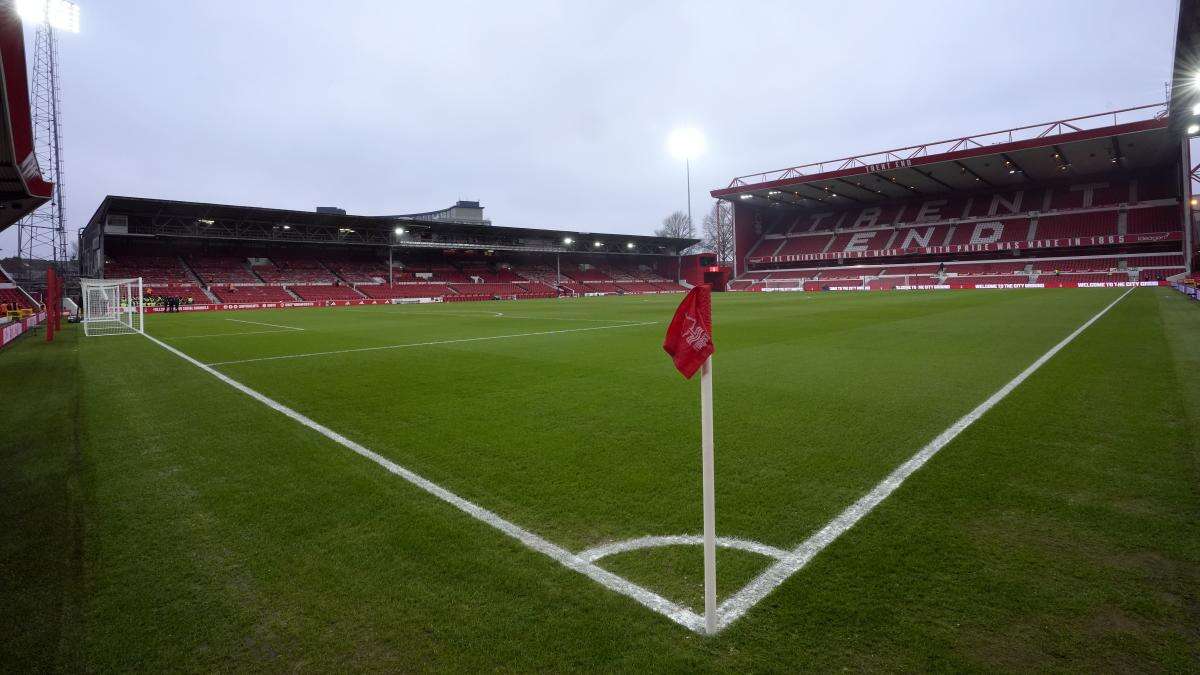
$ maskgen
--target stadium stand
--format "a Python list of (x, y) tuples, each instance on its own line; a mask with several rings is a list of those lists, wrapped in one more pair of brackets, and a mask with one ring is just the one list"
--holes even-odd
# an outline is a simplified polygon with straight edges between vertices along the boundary
[[(956, 287), (997, 284), (1139, 283), (1161, 281), (1185, 271), (1183, 211), (1172, 153), (1158, 150), (1170, 146), (1166, 119), (1159, 105), (1100, 115), (936, 143), (736, 178), (725, 188), (711, 191), (714, 197), (730, 200), (734, 206), (736, 275), (730, 289), (796, 288), (802, 279), (806, 288), (853, 286), (880, 289), (931, 283)], [(1078, 124), (1087, 119), (1086, 134)]]

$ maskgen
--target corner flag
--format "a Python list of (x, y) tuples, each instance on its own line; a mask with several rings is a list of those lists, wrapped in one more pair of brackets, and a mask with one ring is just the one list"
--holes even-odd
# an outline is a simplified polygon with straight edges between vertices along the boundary
[(712, 399), (712, 355), (715, 350), (712, 338), (711, 289), (706, 285), (699, 285), (692, 288), (679, 306), (668, 328), (663, 347), (672, 358), (675, 366), (685, 378), (691, 379), (698, 368), (701, 372), (702, 468), (704, 563), (704, 597), (706, 632), (713, 635), (717, 629), (716, 605), (715, 524), (715, 488)]
[(701, 285), (693, 288), (685, 297), (679, 306), (669, 326), (663, 346), (664, 350), (672, 356), (675, 366), (685, 378), (691, 379), (695, 372), (715, 352), (711, 336), (711, 292), (709, 286)]

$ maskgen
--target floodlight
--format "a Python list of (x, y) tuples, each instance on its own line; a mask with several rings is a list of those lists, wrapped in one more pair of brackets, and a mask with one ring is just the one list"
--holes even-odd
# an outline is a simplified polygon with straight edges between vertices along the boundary
[(739, 195), (739, 198), (743, 200), (747, 200), (753, 198), (753, 195), (749, 194), (741, 194), (743, 195)]
[(594, 247), (600, 247), (603, 245), (602, 242), (598, 241), (595, 241), (594, 243)]
[(1200, 125), (1192, 124), (1187, 127), (1186, 132), (1187, 134), (1191, 135), (1195, 134), (1200, 131)]
[(77, 4), (68, 0), (16, 0), (15, 7), (18, 14), (23, 21), (31, 24), (46, 23), (52, 28), (71, 33), (78, 33), (80, 25), (80, 12)]
[(402, 235), (405, 233), (405, 229), (402, 227), (396, 227), (394, 231), (395, 235)]
[(705, 150), (705, 142), (703, 134), (697, 129), (693, 127), (684, 127), (672, 131), (668, 137), (667, 144), (669, 152), (678, 159), (690, 159), (698, 157)]
[(290, 225), (283, 225), (282, 228), (284, 230), (289, 230), (291, 229)]
[(573, 243), (573, 239), (570, 237), (565, 237), (562, 242), (566, 245), (570, 245)]
[(635, 248), (635, 244), (633, 242), (629, 242), (625, 245), (627, 249), (631, 249)]

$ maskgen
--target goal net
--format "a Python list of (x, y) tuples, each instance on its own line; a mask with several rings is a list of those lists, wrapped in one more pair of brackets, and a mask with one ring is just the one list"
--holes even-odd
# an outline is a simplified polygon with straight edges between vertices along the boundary
[(83, 322), (85, 336), (128, 334), (143, 332), (144, 311), (141, 278), (133, 279), (81, 279), (81, 287), (83, 303)]
[(803, 291), (804, 279), (768, 279), (763, 281), (763, 291)]

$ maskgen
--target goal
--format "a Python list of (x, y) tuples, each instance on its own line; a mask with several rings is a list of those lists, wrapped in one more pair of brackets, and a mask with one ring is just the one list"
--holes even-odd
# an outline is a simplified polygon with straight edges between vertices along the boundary
[(776, 291), (803, 291), (804, 279), (769, 279), (764, 280), (762, 290), (767, 292)]
[(143, 332), (144, 320), (144, 310), (141, 277), (132, 279), (81, 279), (81, 287), (83, 303), (83, 322), (85, 336), (129, 334)]

